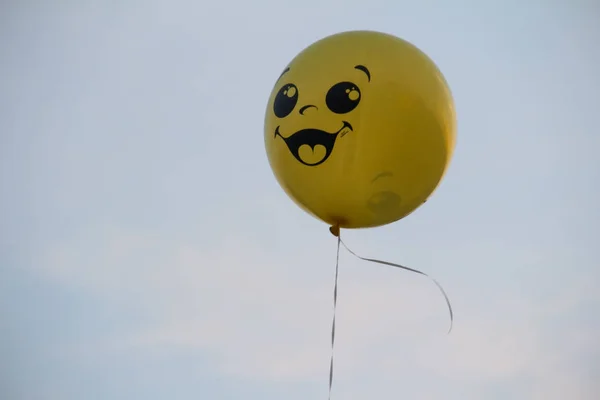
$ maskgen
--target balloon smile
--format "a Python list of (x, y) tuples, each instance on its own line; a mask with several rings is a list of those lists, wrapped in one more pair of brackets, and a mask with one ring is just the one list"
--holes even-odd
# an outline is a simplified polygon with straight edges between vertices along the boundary
[(327, 160), (332, 152), (337, 138), (340, 133), (343, 136), (354, 129), (349, 122), (343, 121), (343, 126), (337, 131), (332, 133), (317, 129), (309, 128), (298, 131), (286, 138), (281, 135), (279, 131), (279, 125), (275, 130), (275, 137), (279, 136), (283, 139), (292, 155), (300, 162), (307, 166), (316, 166), (321, 164)]

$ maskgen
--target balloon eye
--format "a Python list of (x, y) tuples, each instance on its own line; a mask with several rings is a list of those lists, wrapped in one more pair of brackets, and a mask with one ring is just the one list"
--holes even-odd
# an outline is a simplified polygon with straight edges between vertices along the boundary
[(298, 91), (297, 87), (293, 84), (285, 84), (279, 91), (275, 97), (273, 106), (273, 110), (276, 117), (283, 118), (287, 116), (292, 112), (298, 101)]
[(361, 93), (357, 85), (351, 82), (340, 82), (331, 87), (327, 93), (326, 100), (327, 107), (333, 112), (337, 114), (344, 114), (350, 112), (360, 103)]

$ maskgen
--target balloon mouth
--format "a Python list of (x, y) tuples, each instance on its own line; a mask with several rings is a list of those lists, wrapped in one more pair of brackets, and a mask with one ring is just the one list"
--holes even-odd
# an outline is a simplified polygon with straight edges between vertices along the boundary
[(321, 164), (329, 158), (334, 148), (338, 135), (343, 136), (353, 130), (351, 125), (348, 121), (343, 121), (343, 125), (338, 131), (331, 133), (323, 130), (311, 128), (299, 130), (288, 137), (283, 137), (279, 131), (279, 126), (276, 127), (274, 137), (278, 136), (282, 138), (293, 156), (301, 163), (307, 166), (316, 166)]

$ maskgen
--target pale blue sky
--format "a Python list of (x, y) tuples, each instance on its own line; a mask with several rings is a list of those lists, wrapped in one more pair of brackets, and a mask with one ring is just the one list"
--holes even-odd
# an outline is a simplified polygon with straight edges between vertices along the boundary
[(403, 221), (382, 228), (344, 233), (348, 244), (360, 254), (387, 259), (428, 271), (445, 286), (456, 312), (454, 333), (445, 337), (448, 320), (443, 300), (432, 284), (422, 277), (357, 261), (344, 253), (341, 263), (335, 399), (592, 400), (600, 390), (600, 292), (596, 287), (600, 277), (599, 147), (600, 85), (600, 7), (597, 1), (315, 1), (273, 1), (235, 2), (161, 1), (5, 1), (0, 7), (0, 398), (13, 400), (326, 399), (335, 240), (324, 225), (302, 212), (281, 191), (270, 171), (263, 146), (264, 108), (273, 83), (286, 63), (299, 51), (322, 36), (349, 29), (376, 29), (408, 39), (430, 55), (443, 71), (455, 95), (459, 125), (457, 149), (446, 179), (427, 204)]

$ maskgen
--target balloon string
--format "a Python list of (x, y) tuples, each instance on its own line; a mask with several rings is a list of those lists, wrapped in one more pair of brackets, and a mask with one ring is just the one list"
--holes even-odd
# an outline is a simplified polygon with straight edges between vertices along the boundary
[(453, 327), (453, 310), (449, 299), (443, 287), (433, 278), (427, 274), (421, 271), (398, 264), (376, 259), (368, 258), (360, 256), (350, 249), (341, 239), (339, 227), (331, 227), (330, 230), (333, 235), (337, 237), (337, 247), (335, 273), (333, 296), (333, 313), (331, 335), (331, 352), (329, 376), (329, 394), (328, 399), (331, 400), (334, 366), (334, 351), (335, 337), (336, 315), (337, 303), (338, 285), (339, 267), (340, 245), (343, 245), (348, 252), (357, 258), (364, 261), (390, 266), (402, 269), (425, 276), (435, 283), (435, 284), (444, 296), (449, 311), (450, 319), (450, 326), (448, 332), (449, 335)]
[(341, 239), (339, 235), (338, 238), (339, 240), (346, 250), (357, 258), (364, 261), (385, 265), (394, 267), (406, 270), (415, 273), (422, 275), (430, 279), (438, 288), (444, 297), (448, 308), (450, 319), (450, 325), (449, 329), (447, 333), (449, 334), (453, 327), (453, 310), (449, 299), (445, 291), (441, 285), (433, 278), (427, 274), (421, 271), (398, 264), (386, 261), (375, 259), (363, 257), (358, 255), (350, 249), (348, 247)]
[(332, 385), (333, 381), (334, 359), (335, 330), (336, 317), (337, 299), (338, 286), (339, 264), (339, 260), (341, 239), (338, 233), (337, 238), (337, 250), (336, 259), (335, 274), (333, 296), (333, 313), (331, 335), (331, 356), (330, 360), (329, 381), (329, 394), (328, 399), (331, 400)]

